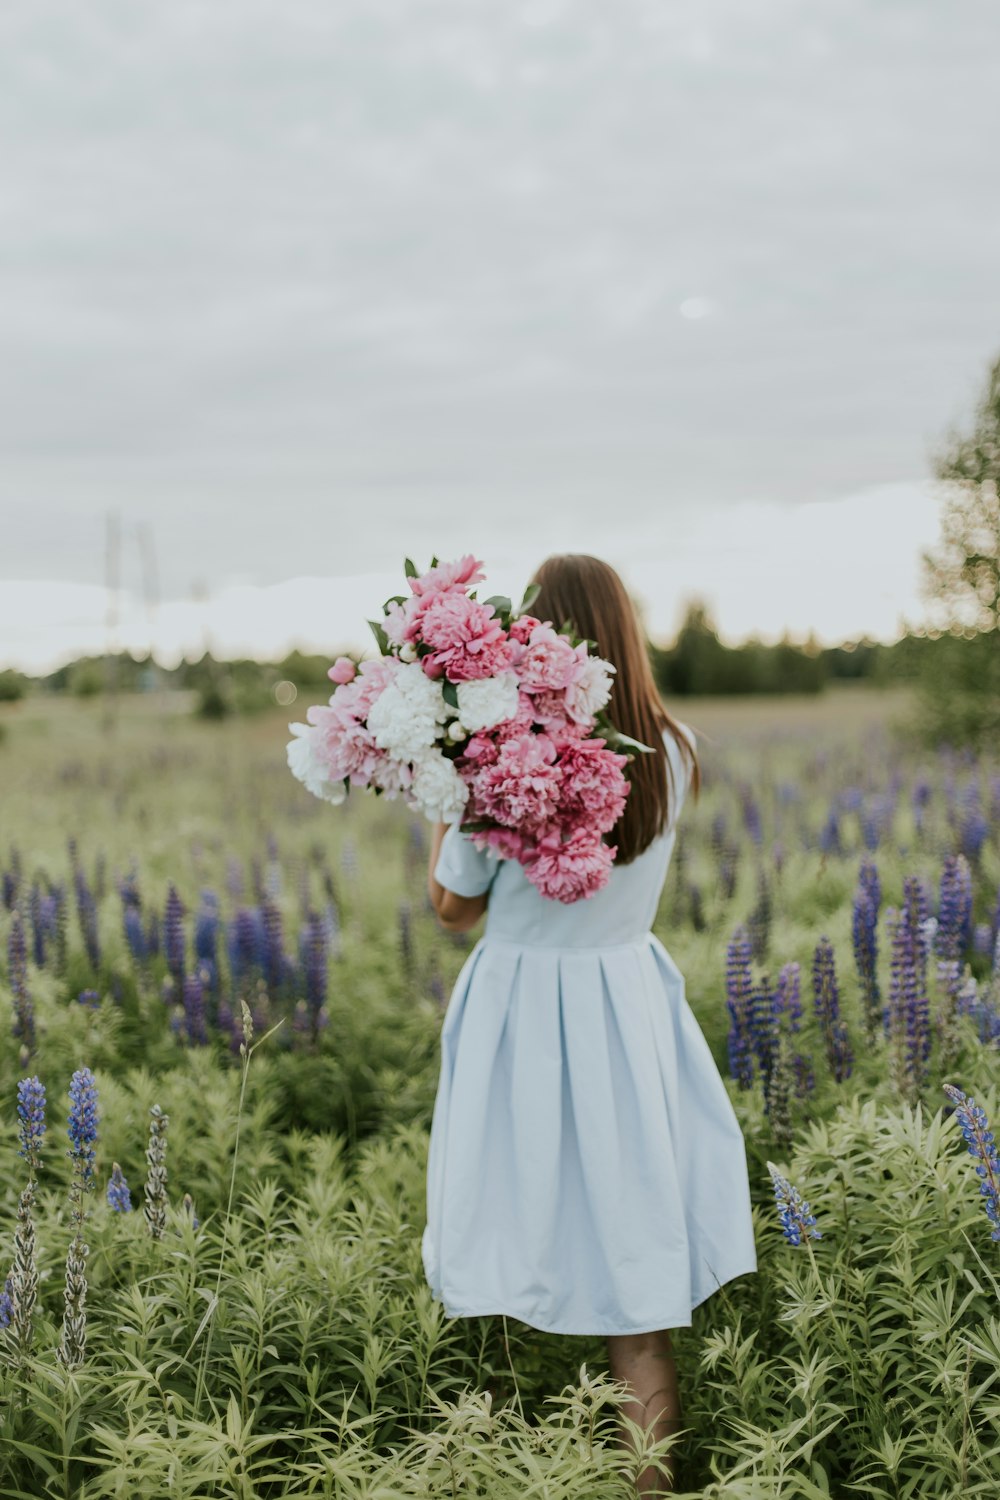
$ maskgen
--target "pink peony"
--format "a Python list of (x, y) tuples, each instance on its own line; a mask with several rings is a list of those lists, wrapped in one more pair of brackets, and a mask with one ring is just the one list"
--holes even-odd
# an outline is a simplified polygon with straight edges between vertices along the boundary
[(539, 723), (548, 730), (565, 729), (569, 724), (566, 705), (566, 690), (544, 689), (529, 695), (523, 695), (531, 705), (531, 714), (533, 722)]
[(526, 833), (549, 821), (555, 813), (558, 804), (561, 776), (555, 761), (555, 746), (545, 734), (529, 734), (510, 738), (504, 741), (494, 762), (485, 766), (470, 778), (473, 816), (487, 818)]
[(453, 682), (476, 680), (497, 675), (511, 666), (512, 652), (502, 627), (491, 606), (473, 600), (463, 593), (437, 594), (426, 608), (421, 625), (422, 640), (432, 648), (432, 653), (422, 659), (423, 670), (431, 677), (446, 675)]
[(502, 859), (510, 859), (521, 861), (526, 852), (532, 847), (530, 840), (513, 829), (500, 827), (476, 831), (469, 831), (468, 838), (479, 850), (492, 850)]
[(330, 705), (310, 705), (305, 716), (317, 728), (316, 753), (329, 767), (329, 779), (335, 781), (349, 776), (353, 785), (370, 785), (377, 768), (384, 755), (366, 728), (349, 712), (344, 712), (337, 702)]
[(591, 897), (607, 883), (616, 850), (603, 842), (588, 829), (580, 827), (563, 843), (555, 832), (545, 835), (524, 866), (527, 879), (546, 897), (568, 904)]
[(526, 645), (535, 627), (539, 626), (542, 622), (530, 615), (525, 614), (511, 621), (509, 633), (511, 640), (521, 645)]
[(481, 581), (486, 577), (482, 570), (482, 562), (469, 553), (456, 561), (441, 564), (416, 577), (409, 580), (412, 593), (418, 596), (426, 596), (448, 592), (457, 588), (465, 589), (469, 584)]
[(581, 663), (574, 648), (566, 638), (559, 635), (549, 624), (541, 624), (533, 629), (528, 643), (523, 650), (517, 664), (518, 677), (522, 687), (530, 693), (564, 689), (580, 675)]
[(580, 738), (567, 735), (557, 739), (562, 786), (560, 801), (560, 819), (564, 817), (589, 828), (595, 833), (604, 833), (611, 829), (623, 812), (629, 790), (629, 784), (622, 772), (627, 760), (625, 756), (613, 753), (600, 738)]
[(339, 685), (345, 685), (353, 680), (357, 673), (357, 666), (351, 658), (346, 656), (340, 656), (328, 670), (328, 677), (335, 683)]

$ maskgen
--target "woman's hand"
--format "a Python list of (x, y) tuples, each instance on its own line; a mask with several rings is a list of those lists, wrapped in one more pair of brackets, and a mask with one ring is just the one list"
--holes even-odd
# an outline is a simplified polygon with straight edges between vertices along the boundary
[(447, 931), (463, 932), (471, 929), (485, 912), (488, 904), (488, 893), (467, 898), (448, 890), (435, 880), (433, 874), (440, 852), (442, 841), (449, 825), (443, 822), (434, 824), (431, 842), (428, 872), (428, 890), (439, 924)]

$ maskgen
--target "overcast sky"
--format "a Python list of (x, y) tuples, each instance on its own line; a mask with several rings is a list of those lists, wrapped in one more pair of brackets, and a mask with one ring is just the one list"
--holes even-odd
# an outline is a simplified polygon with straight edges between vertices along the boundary
[(673, 632), (688, 597), (707, 598), (724, 634), (892, 635), (919, 618), (918, 553), (937, 538), (937, 500), (927, 483), (930, 451), (970, 409), (1000, 343), (999, 9), (983, 0), (949, 8), (931, 0), (538, 0), (497, 5), (460, 0), (7, 1), (0, 10), (0, 660), (39, 670), (104, 642), (105, 513), (120, 514), (123, 540), (119, 636), (127, 644), (148, 640), (136, 526), (151, 523), (161, 603), (152, 627), (164, 656), (209, 640), (219, 651), (340, 643), (397, 583), (402, 558), (474, 552), (486, 560), (491, 588), (521, 591), (536, 561), (552, 550), (596, 551), (619, 567), (661, 639)]

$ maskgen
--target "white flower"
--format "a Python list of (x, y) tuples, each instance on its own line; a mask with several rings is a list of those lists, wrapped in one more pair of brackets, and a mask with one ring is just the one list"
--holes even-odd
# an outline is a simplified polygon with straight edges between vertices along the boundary
[(414, 767), (413, 781), (410, 788), (414, 803), (427, 818), (433, 821), (456, 822), (461, 819), (468, 797), (468, 787), (454, 767), (453, 763), (441, 754), (427, 756)]
[(491, 728), (497, 724), (514, 716), (518, 708), (518, 680), (514, 671), (506, 671), (494, 677), (462, 682), (457, 685), (458, 713), (462, 724), (469, 733)]
[(342, 780), (330, 781), (328, 774), (328, 769), (316, 754), (312, 726), (304, 723), (289, 723), (288, 728), (296, 738), (287, 743), (287, 761), (292, 772), (312, 794), (336, 805), (343, 803), (347, 795), (347, 790)]
[(396, 759), (408, 762), (419, 760), (436, 741), (440, 725), (448, 715), (449, 709), (444, 700), (441, 682), (427, 677), (418, 662), (402, 666), (374, 703), (368, 715), (367, 726), (377, 745)]
[(612, 688), (611, 675), (617, 671), (613, 664), (597, 656), (588, 656), (582, 664), (580, 676), (565, 689), (566, 709), (569, 716), (579, 723), (589, 722), (609, 701)]

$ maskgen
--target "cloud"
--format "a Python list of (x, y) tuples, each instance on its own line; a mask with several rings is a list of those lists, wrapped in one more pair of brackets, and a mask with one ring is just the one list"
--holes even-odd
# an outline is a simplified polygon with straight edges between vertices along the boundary
[[(0, 126), (5, 140), (0, 392), (0, 492), (7, 515), (0, 568), (7, 578), (101, 583), (105, 510), (154, 525), (165, 597), (182, 599), (199, 576), (220, 591), (235, 574), (263, 586), (319, 572), (340, 576), (388, 570), (402, 553), (478, 549), (498, 559), (587, 542), (637, 561), (650, 524), (676, 532), (697, 512), (787, 512), (880, 485), (920, 482), (930, 442), (967, 407), (992, 348), (1000, 224), (992, 205), (997, 13), (953, 17), (927, 0), (904, 7), (829, 0), (820, 3), (632, 0), (470, 7), (457, 0), (298, 0), (124, 8), (104, 0), (82, 7), (11, 0), (0, 18)], [(692, 555), (693, 585), (710, 586), (705, 560)]]

